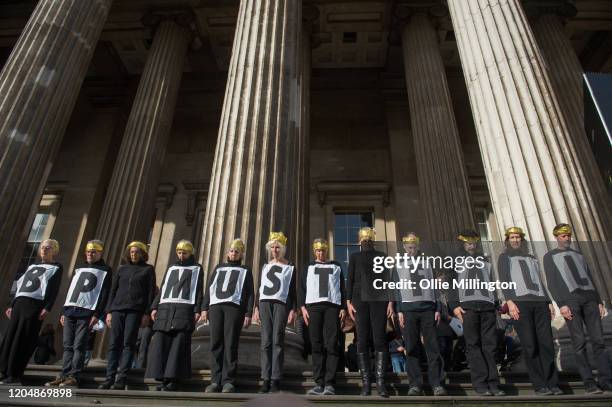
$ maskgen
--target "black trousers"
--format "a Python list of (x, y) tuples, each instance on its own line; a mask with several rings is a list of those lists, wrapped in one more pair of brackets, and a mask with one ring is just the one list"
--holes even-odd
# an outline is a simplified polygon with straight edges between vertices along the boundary
[(606, 350), (598, 304), (593, 301), (586, 301), (582, 302), (571, 302), (567, 304), (570, 308), (573, 316), (573, 320), (566, 320), (569, 330), (571, 339), (575, 352), (576, 361), (579, 373), (584, 383), (594, 382), (591, 368), (589, 364), (587, 353), (587, 342), (583, 326), (585, 326), (590, 340), (595, 360), (595, 364), (598, 372), (598, 380), (600, 384), (605, 384), (612, 383), (612, 370), (610, 364), (610, 359)]
[(522, 347), (522, 352), (528, 371), (530, 379), (536, 389), (558, 387), (558, 376), (556, 367), (554, 362), (555, 356), (555, 350), (552, 335), (550, 313), (547, 303), (539, 302), (516, 302), (520, 312), (520, 319), (514, 322)]
[(406, 369), (410, 382), (410, 386), (416, 386), (420, 387), (424, 384), (421, 372), (418, 351), (418, 346), (421, 342), (421, 336), (422, 334), (428, 365), (428, 379), (431, 386), (434, 387), (440, 386), (441, 380), (443, 376), (443, 363), (440, 354), (436, 329), (435, 315), (435, 311), (410, 311), (403, 312), (404, 318), (404, 327), (401, 331), (405, 342), (406, 352)]
[(355, 301), (353, 304), (356, 310), (357, 348), (358, 353), (369, 353), (372, 346), (376, 352), (388, 352), (388, 348), (386, 340), (386, 325), (387, 319), (386, 312), (388, 303), (383, 301)]
[(41, 326), (41, 322), (38, 318), (41, 308), (26, 301), (21, 301), (18, 299), (12, 309), (12, 314), (0, 348), (0, 372), (7, 377), (12, 377), (18, 379), (22, 377), (29, 360), (33, 353), (37, 345), (38, 337)]
[(170, 331), (155, 331), (151, 340), (148, 356), (145, 377), (150, 378), (154, 378), (159, 381), (166, 379), (170, 380), (183, 379), (191, 377), (191, 341), (192, 331), (178, 330), (172, 330)]
[(472, 383), (474, 387), (479, 390), (485, 390), (499, 385), (499, 380), (495, 358), (495, 354), (497, 346), (496, 333), (496, 314), (494, 310), (484, 311), (467, 310), (463, 317), (464, 322), (463, 324), (467, 358), (469, 364)]
[(143, 314), (137, 311), (113, 311), (111, 328), (110, 343), (107, 353), (107, 369), (106, 376), (107, 380), (114, 381), (116, 373), (117, 380), (124, 381), (131, 366), (136, 347), (137, 337)]
[(227, 304), (215, 304), (210, 307), (209, 314), (212, 359), (211, 370), (212, 382), (222, 385), (229, 383), (234, 383), (237, 367), (239, 339), (245, 316), (243, 310), (237, 307)]
[(447, 371), (449, 370), (452, 364), (453, 341), (453, 337), (447, 336), (438, 336), (437, 339), (441, 357), (442, 357), (444, 364), (444, 370)]
[(315, 384), (323, 386), (335, 384), (335, 378), (339, 357), (339, 345), (338, 338), (340, 330), (339, 311), (339, 307), (327, 304), (306, 305), (310, 319), (309, 324), (309, 330), (312, 347), (313, 373)]

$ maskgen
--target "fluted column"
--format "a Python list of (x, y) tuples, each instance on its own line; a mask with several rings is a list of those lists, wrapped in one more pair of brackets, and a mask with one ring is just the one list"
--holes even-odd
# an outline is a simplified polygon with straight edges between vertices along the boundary
[(148, 241), (149, 231), (152, 226), (159, 180), (171, 127), (189, 41), (192, 34), (186, 26), (189, 22), (189, 18), (182, 14), (175, 16), (151, 17), (159, 20), (147, 61), (140, 79), (138, 90), (130, 113), (99, 221), (96, 236), (106, 242), (106, 261), (116, 267), (127, 242), (135, 239)]
[[(519, 0), (449, 0), (448, 2), (475, 121), (488, 184), (499, 231), (510, 225), (523, 226), (532, 241), (552, 241), (551, 231), (556, 223), (568, 222), (573, 225), (577, 241), (604, 241), (607, 222), (602, 209), (593, 205), (593, 192), (588, 184), (582, 182), (575, 143), (562, 113), (548, 73), (523, 9)], [(595, 264), (608, 272), (610, 268), (610, 253), (597, 251)], [(600, 287), (607, 287), (601, 274), (595, 277)], [(609, 299), (610, 286), (604, 295)]]
[[(565, 9), (561, 8), (568, 1), (559, 1), (557, 7), (552, 8), (537, 8), (540, 12), (540, 16), (532, 25), (538, 45), (542, 51), (547, 69), (563, 116), (567, 124), (577, 155), (581, 182), (589, 184), (593, 194), (594, 206), (604, 213), (609, 220), (612, 216), (610, 201), (600, 172), (586, 134), (584, 124), (583, 69), (573, 46), (565, 31), (562, 15), (557, 14)], [(606, 229), (606, 239), (611, 241), (612, 235), (610, 229)]]
[(240, 5), (212, 174), (201, 248), (199, 258), (205, 269), (210, 270), (223, 258), (229, 241), (238, 236), (246, 242), (246, 264), (253, 266), (255, 277), (265, 254), (264, 247), (270, 230), (281, 230), (290, 238), (294, 237), (295, 209), (295, 191), (297, 187), (297, 124), (299, 120), (299, 94), (297, 82), (297, 64), (299, 40), (301, 33), (301, 0), (241, 0)]
[(438, 241), (453, 241), (460, 230), (474, 227), (474, 221), (469, 187), (458, 129), (454, 113), (444, 65), (439, 48), (437, 33), (430, 18), (425, 12), (419, 11), (410, 18), (402, 30), (402, 41), (406, 83), (409, 102), (412, 132), (414, 140), (416, 161), (420, 195), (428, 226), (430, 239)]
[(0, 74), (0, 267), (1, 273), (0, 294), (7, 292), (21, 255), (50, 170), (55, 159), (98, 39), (107, 17), (112, 0), (79, 1), (73, 0), (40, 0), (29, 19)]

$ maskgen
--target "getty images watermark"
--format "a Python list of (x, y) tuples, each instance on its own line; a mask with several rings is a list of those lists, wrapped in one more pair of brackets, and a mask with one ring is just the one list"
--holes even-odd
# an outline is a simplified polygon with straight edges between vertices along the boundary
[(422, 278), (417, 281), (401, 277), (400, 272), (408, 272), (412, 274), (425, 269), (450, 270), (459, 274), (472, 271), (468, 278), (452, 279), (452, 289), (467, 290), (485, 290), (490, 291), (516, 289), (516, 282), (508, 282), (496, 280), (492, 281), (485, 280), (485, 271), (488, 276), (492, 276), (489, 263), (484, 256), (426, 256), (422, 254), (415, 256), (399, 253), (394, 256), (375, 256), (373, 264), (373, 272), (379, 274), (385, 271), (395, 269), (398, 279), (394, 281), (385, 281), (381, 278), (373, 280), (373, 287), (378, 290), (410, 290), (419, 288), (423, 290), (433, 289), (444, 290), (451, 288), (450, 282), (435, 278)]

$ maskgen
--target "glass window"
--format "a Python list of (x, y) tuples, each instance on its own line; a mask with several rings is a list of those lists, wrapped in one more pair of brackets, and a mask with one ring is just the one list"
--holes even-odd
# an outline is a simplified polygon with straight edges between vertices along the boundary
[(351, 254), (358, 251), (360, 247), (359, 244), (358, 232), (361, 227), (373, 227), (373, 212), (348, 211), (334, 212), (334, 259), (342, 265), (345, 276), (348, 269), (348, 261)]
[(37, 260), (40, 243), (42, 242), (46, 227), (49, 220), (49, 213), (38, 213), (35, 217), (21, 261), (18, 271), (18, 275), (21, 275), (27, 268), (30, 265)]

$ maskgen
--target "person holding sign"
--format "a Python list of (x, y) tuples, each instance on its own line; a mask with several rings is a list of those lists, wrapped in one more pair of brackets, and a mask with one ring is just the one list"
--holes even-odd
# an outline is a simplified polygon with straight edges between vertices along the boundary
[(374, 279), (389, 280), (388, 271), (380, 273), (374, 272), (374, 257), (386, 257), (385, 253), (374, 249), (375, 230), (368, 227), (359, 229), (360, 252), (352, 253), (349, 258), (347, 289), (347, 309), (352, 320), (356, 321), (358, 362), (362, 377), (362, 396), (371, 395), (370, 382), (371, 371), (370, 354), (371, 341), (373, 338), (373, 345), (375, 352), (376, 382), (378, 394), (383, 397), (389, 397), (385, 384), (385, 376), (387, 361), (389, 359), (386, 332), (387, 319), (393, 316), (394, 311), (390, 293), (374, 289)]
[(29, 266), (26, 271), (16, 282), (16, 291), (10, 307), (4, 312), (10, 321), (0, 347), (0, 383), (5, 384), (19, 385), (26, 366), (36, 347), (41, 324), (52, 308), (59, 290), (63, 268), (61, 264), (55, 261), (59, 251), (59, 243), (51, 238), (40, 242), (39, 253), (40, 261)]
[(295, 267), (285, 259), (287, 240), (283, 232), (270, 232), (269, 240), (265, 245), (268, 256), (268, 262), (263, 266), (259, 280), (258, 297), (256, 301), (259, 306), (255, 308), (254, 321), (261, 321), (261, 377), (263, 381), (259, 393), (279, 392), (282, 375), (284, 352), (284, 337), (286, 325), (294, 322), (296, 314), (295, 310), (296, 282)]
[(304, 321), (308, 327), (312, 346), (313, 374), (316, 386), (307, 393), (311, 395), (335, 395), (335, 378), (339, 357), (339, 350), (338, 337), (340, 333), (340, 324), (344, 322), (346, 316), (345, 293), (344, 280), (340, 264), (334, 261), (328, 261), (327, 257), (329, 249), (328, 243), (324, 239), (318, 238), (313, 241), (313, 249), (315, 260), (308, 265), (301, 277), (301, 287), (299, 301)]
[(127, 246), (124, 258), (124, 263), (119, 268), (112, 282), (111, 290), (107, 308), (106, 324), (110, 329), (110, 343), (107, 353), (107, 365), (106, 380), (97, 388), (106, 389), (122, 390), (126, 388), (127, 373), (132, 365), (132, 361), (135, 352), (138, 330), (140, 326), (146, 326), (149, 321), (149, 311), (155, 294), (155, 272), (153, 266), (147, 263), (148, 257), (147, 245), (139, 241), (133, 241)]
[(444, 364), (440, 354), (436, 326), (440, 322), (441, 308), (438, 291), (431, 288), (422, 288), (420, 283), (422, 279), (433, 281), (433, 272), (431, 268), (426, 268), (421, 264), (414, 264), (413, 260), (419, 256), (419, 237), (413, 233), (409, 233), (401, 239), (406, 254), (410, 257), (406, 268), (396, 267), (398, 280), (405, 279), (414, 283), (413, 288), (408, 288), (400, 291), (400, 300), (396, 304), (398, 311), (398, 320), (406, 346), (406, 369), (410, 381), (409, 396), (423, 396), (423, 380), (420, 365), (417, 345), (421, 342), (422, 336), (428, 362), (428, 379), (435, 396), (447, 395), (447, 390), (441, 385), (444, 375)]
[(505, 282), (512, 282), (516, 284), (516, 289), (507, 289), (503, 290), (509, 313), (512, 318), (522, 346), (530, 379), (535, 389), (535, 394), (541, 396), (562, 395), (563, 391), (559, 388), (557, 371), (555, 365), (555, 350), (552, 336), (551, 321), (555, 315), (555, 310), (541, 280), (538, 260), (530, 254), (523, 230), (519, 227), (511, 227), (505, 230), (505, 249), (498, 259), (498, 266), (500, 281)]
[(154, 322), (153, 327), (153, 336), (151, 340), (145, 377), (154, 378), (162, 383), (156, 388), (161, 391), (177, 391), (177, 379), (185, 379), (191, 377), (191, 335), (199, 318), (202, 301), (203, 277), (203, 270), (201, 265), (195, 262), (193, 255), (193, 244), (187, 240), (180, 240), (176, 247), (177, 261), (168, 268), (163, 278), (159, 292), (155, 298), (151, 307), (151, 317)]
[[(606, 350), (601, 320), (607, 314), (600, 296), (595, 286), (591, 271), (585, 258), (580, 252), (571, 248), (572, 236), (572, 230), (569, 224), (562, 223), (554, 227), (553, 232), (558, 247), (548, 252), (544, 257), (544, 266), (546, 278), (551, 295), (559, 307), (568, 327), (574, 350), (579, 373), (585, 385), (586, 393), (597, 394), (603, 390), (612, 391), (612, 369), (610, 363), (610, 357)], [(584, 331), (585, 325), (593, 351), (598, 374), (598, 384), (595, 383), (587, 356), (587, 342)]]
[[(459, 246), (457, 255), (455, 259), (455, 268), (451, 272), (451, 281), (457, 284), (456, 288), (448, 291), (449, 306), (455, 316), (463, 325), (463, 330), (466, 347), (466, 354), (470, 367), (471, 380), (477, 394), (484, 396), (505, 396), (505, 392), (499, 388), (499, 377), (496, 364), (495, 355), (497, 346), (496, 327), (496, 309), (499, 304), (496, 292), (483, 289), (471, 288), (472, 284), (480, 282), (493, 282), (493, 276), (492, 265), (484, 256), (478, 244), (480, 237), (474, 230), (465, 230), (458, 235)], [(457, 266), (472, 263), (472, 267), (464, 269)]]
[(217, 265), (210, 276), (204, 296), (200, 321), (207, 322), (210, 318), (210, 334), (212, 359), (211, 374), (211, 383), (206, 387), (205, 392), (210, 393), (216, 392), (231, 393), (235, 391), (234, 383), (236, 375), (238, 355), (238, 348), (241, 329), (250, 326), (254, 300), (254, 286), (252, 273), (249, 267), (242, 264), (245, 247), (242, 239), (236, 239), (231, 242), (226, 262)]
[(60, 319), (60, 323), (63, 327), (63, 367), (60, 375), (55, 379), (45, 384), (45, 386), (78, 386), (79, 375), (84, 365), (86, 350), (91, 330), (97, 322), (105, 307), (110, 289), (111, 275), (111, 267), (107, 266), (102, 258), (104, 246), (100, 240), (91, 240), (86, 244), (85, 254), (86, 260), (84, 264), (76, 268), (71, 280), (64, 307), (64, 312)]

